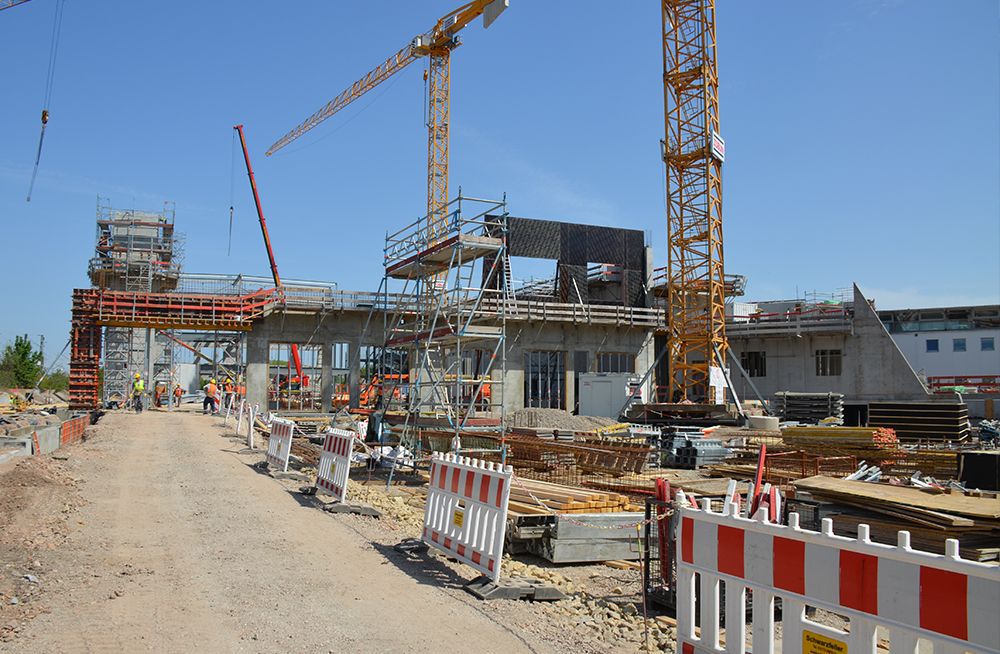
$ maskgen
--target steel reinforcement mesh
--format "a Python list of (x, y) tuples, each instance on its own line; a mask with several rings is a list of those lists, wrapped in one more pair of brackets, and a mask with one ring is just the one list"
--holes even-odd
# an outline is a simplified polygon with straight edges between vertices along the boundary
[[(608, 443), (584, 443), (572, 441), (560, 441), (512, 434), (506, 438), (506, 464), (512, 466), (516, 474), (522, 477), (573, 486), (620, 493), (634, 498), (653, 495), (655, 478), (663, 472), (649, 463), (656, 460), (656, 449), (649, 446), (619, 445)], [(498, 446), (495, 452), (488, 455), (488, 460), (501, 460)]]

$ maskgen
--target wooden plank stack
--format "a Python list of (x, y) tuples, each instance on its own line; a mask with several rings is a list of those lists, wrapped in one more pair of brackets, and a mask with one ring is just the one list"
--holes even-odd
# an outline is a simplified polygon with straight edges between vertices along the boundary
[(934, 551), (943, 552), (944, 540), (954, 537), (960, 541), (965, 556), (974, 560), (995, 559), (1000, 551), (1000, 502), (996, 493), (965, 493), (943, 489), (922, 489), (911, 487), (851, 481), (820, 476), (815, 476), (794, 482), (796, 492), (808, 492), (814, 499), (851, 508), (847, 513), (834, 518), (835, 530), (839, 529), (848, 534), (857, 532), (857, 524), (866, 523), (871, 527), (873, 540), (894, 544), (897, 530), (909, 530), (915, 548), (920, 543)]
[(869, 404), (869, 425), (877, 427), (892, 427), (901, 442), (928, 442), (965, 441), (971, 434), (967, 405), (963, 403), (906, 403), (874, 402)]
[[(572, 487), (548, 482), (520, 478), (511, 484), (509, 511), (529, 515), (550, 513), (545, 507), (561, 514), (608, 513), (627, 511), (640, 511), (642, 507), (631, 505), (628, 496), (612, 492)], [(530, 495), (536, 496), (544, 506), (538, 504)]]
[(876, 427), (806, 426), (804, 427), (789, 427), (782, 430), (782, 439), (785, 449), (803, 450), (815, 455), (832, 456), (856, 456), (862, 459), (869, 455), (895, 449), (889, 444), (875, 442)]

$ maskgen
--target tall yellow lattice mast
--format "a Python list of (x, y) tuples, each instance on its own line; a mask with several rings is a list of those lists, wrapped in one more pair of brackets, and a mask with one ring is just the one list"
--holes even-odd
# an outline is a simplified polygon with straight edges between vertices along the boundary
[(670, 372), (669, 400), (715, 401), (708, 391), (710, 366), (723, 366), (716, 356), (726, 357), (721, 174), (725, 146), (719, 135), (719, 110), (714, 0), (662, 0), (665, 110), (666, 137), (662, 147), (666, 168), (668, 236), (668, 348)]

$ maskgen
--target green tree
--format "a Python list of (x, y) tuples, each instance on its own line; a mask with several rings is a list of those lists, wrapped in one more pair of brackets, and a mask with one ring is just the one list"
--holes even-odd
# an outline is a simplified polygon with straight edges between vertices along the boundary
[(15, 337), (14, 343), (5, 346), (0, 364), (0, 375), (4, 385), (19, 388), (33, 388), (42, 373), (41, 367), (42, 355), (41, 351), (34, 352), (27, 334), (22, 337)]
[(39, 387), (44, 390), (60, 391), (64, 391), (68, 390), (69, 382), (69, 376), (66, 371), (61, 369), (52, 372), (43, 380), (40, 382)]

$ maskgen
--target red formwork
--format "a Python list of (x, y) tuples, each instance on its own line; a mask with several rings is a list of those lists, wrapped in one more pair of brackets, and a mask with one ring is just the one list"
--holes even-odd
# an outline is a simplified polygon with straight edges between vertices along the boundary
[(64, 422), (61, 426), (60, 441), (61, 445), (65, 445), (82, 441), (85, 428), (89, 425), (90, 415), (82, 415)]
[(248, 331), (254, 319), (262, 315), (265, 307), (281, 295), (274, 289), (264, 289), (245, 296), (228, 296), (170, 293), (147, 293), (98, 289), (74, 289), (73, 294), (70, 371), (70, 409), (96, 409), (99, 405), (99, 371), (101, 355), (102, 327), (106, 326), (135, 328)]

